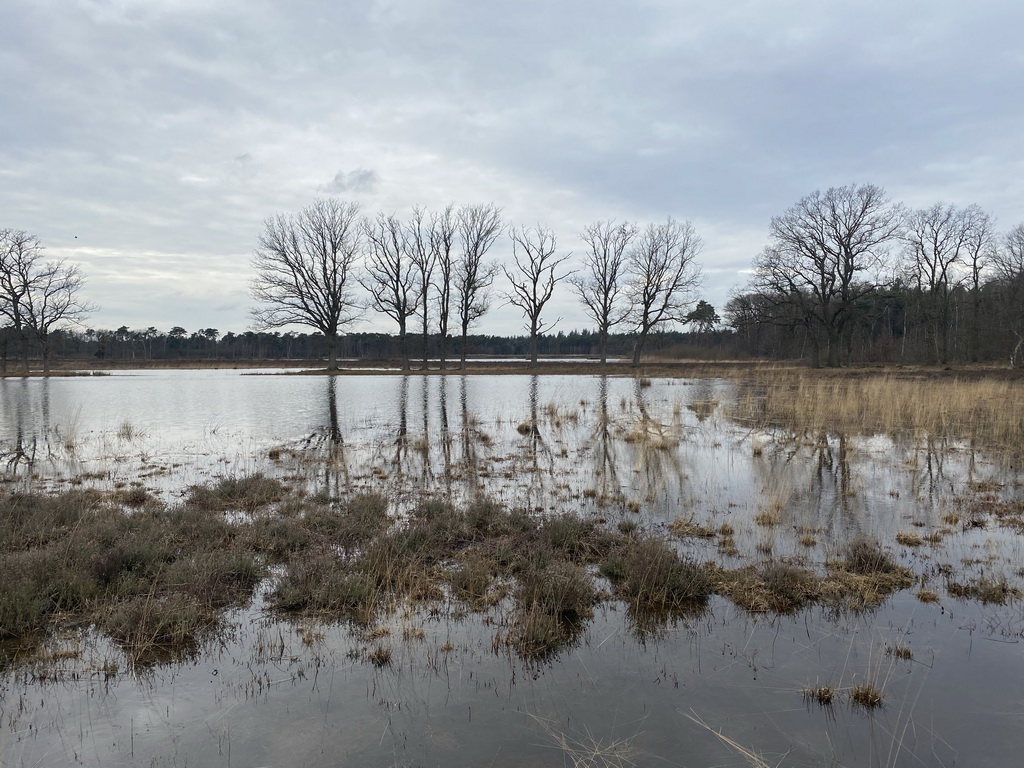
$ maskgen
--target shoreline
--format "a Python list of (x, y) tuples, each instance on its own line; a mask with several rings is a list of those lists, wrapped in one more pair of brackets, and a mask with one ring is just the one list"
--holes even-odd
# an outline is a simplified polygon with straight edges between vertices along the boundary
[(1024, 369), (986, 364), (971, 364), (955, 366), (886, 364), (861, 365), (837, 368), (812, 368), (799, 361), (648, 360), (636, 366), (624, 360), (601, 363), (593, 359), (567, 360), (539, 360), (535, 367), (522, 358), (492, 359), (468, 360), (466, 369), (459, 367), (459, 362), (448, 361), (443, 370), (435, 359), (425, 371), (419, 361), (412, 362), (410, 368), (403, 370), (399, 360), (348, 360), (339, 362), (337, 371), (329, 371), (320, 364), (312, 367), (312, 361), (252, 359), (176, 361), (92, 361), (78, 365), (71, 361), (60, 362), (47, 375), (40, 370), (30, 370), (27, 374), (13, 370), (0, 375), (1, 379), (89, 377), (110, 375), (119, 372), (161, 370), (246, 370), (274, 369), (272, 373), (253, 375), (318, 376), (328, 375), (345, 376), (392, 375), (420, 376), (461, 375), (599, 375), (644, 378), (719, 378), (740, 379), (783, 378), (845, 379), (884, 376), (915, 379), (930, 378), (1024, 380)]

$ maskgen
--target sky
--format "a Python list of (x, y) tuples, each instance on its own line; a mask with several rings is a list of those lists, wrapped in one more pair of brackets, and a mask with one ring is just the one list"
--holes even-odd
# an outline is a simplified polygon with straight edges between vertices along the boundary
[[(601, 220), (663, 223), (667, 217), (690, 221), (702, 239), (703, 297), (721, 311), (731, 292), (744, 286), (753, 257), (766, 245), (769, 220), (817, 189), (870, 182), (910, 207), (980, 204), (1005, 232), (1024, 218), (1024, 5), (1017, 0), (702, 0), (563, 1), (375, 0), (2, 0), (0, 15), (0, 226), (35, 233), (51, 256), (79, 264), (88, 278), (82, 295), (100, 307), (87, 321), (93, 328), (212, 328), (239, 333), (250, 328), (252, 253), (265, 220), (329, 196), (359, 203), (363, 212), (409, 215), (411, 208), (494, 202), (509, 224), (550, 227), (571, 264), (582, 260), (582, 228)], [(563, 284), (545, 312), (558, 331), (591, 326), (572, 292)], [(498, 297), (478, 327), (486, 333), (520, 333), (521, 313)], [(392, 322), (368, 312), (355, 330), (394, 330)], [(503, 236), (489, 254), (498, 262), (510, 259), (510, 240)]]

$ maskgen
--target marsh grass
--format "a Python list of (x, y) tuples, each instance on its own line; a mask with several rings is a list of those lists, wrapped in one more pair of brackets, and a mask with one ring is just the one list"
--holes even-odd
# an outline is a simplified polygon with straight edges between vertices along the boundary
[(990, 447), (1019, 451), (1024, 442), (1024, 385), (1021, 381), (992, 379), (965, 380), (923, 376), (900, 376), (882, 373), (838, 378), (807, 372), (792, 372), (785, 376), (770, 375), (757, 385), (744, 388), (729, 410), (732, 417), (753, 427), (788, 429), (800, 434), (817, 434), (824, 430), (835, 433), (929, 436), (974, 440)]
[(248, 599), (265, 570), (257, 554), (246, 549), (237, 535), (239, 530), (219, 514), (188, 507), (167, 508), (149, 501), (142, 508), (126, 508), (116, 492), (108, 497), (94, 491), (74, 491), (55, 497), (20, 495), (6, 497), (0, 504), (0, 638), (22, 637), (47, 630), (57, 624), (95, 625), (120, 644), (136, 664), (193, 651), (222, 608)]
[(803, 695), (806, 700), (813, 701), (824, 707), (831, 707), (837, 694), (833, 687), (826, 685), (821, 686), (807, 687), (803, 689)]
[(216, 486), (192, 486), (186, 501), (187, 505), (204, 510), (213, 511), (238, 510), (251, 512), (281, 499), (284, 495), (286, 490), (280, 481), (258, 473), (239, 477), (228, 477), (221, 479)]
[(897, 659), (909, 661), (913, 659), (913, 652), (909, 647), (901, 645), (885, 645), (885, 653)]
[(987, 604), (1005, 604), (1011, 600), (1021, 596), (1021, 590), (1011, 585), (1005, 576), (994, 577), (982, 576), (974, 580), (965, 582), (961, 582), (951, 579), (947, 580), (947, 592), (952, 597), (960, 599), (975, 599)]
[(760, 567), (752, 566), (731, 570), (717, 569), (714, 580), (716, 591), (728, 597), (738, 605), (752, 612), (765, 612), (788, 613), (799, 609), (818, 598), (820, 594), (820, 580), (813, 571), (782, 561), (773, 561)]
[(900, 531), (896, 533), (895, 539), (901, 545), (914, 548), (922, 546), (926, 541), (919, 535), (912, 532)]
[(692, 518), (679, 516), (667, 525), (672, 534), (680, 538), (712, 538), (719, 532), (710, 526), (695, 522)]
[(636, 609), (663, 610), (684, 610), (702, 607), (712, 593), (712, 584), (707, 568), (692, 561), (680, 558), (673, 547), (660, 538), (646, 537), (623, 542), (600, 566), (601, 573), (614, 585), (615, 593)]
[[(635, 633), (644, 638), (678, 617), (701, 612), (713, 592), (750, 611), (788, 613), (815, 602), (864, 610), (912, 583), (911, 574), (875, 541), (857, 540), (835, 552), (820, 574), (796, 560), (773, 559), (733, 569), (693, 560), (661, 532), (645, 532), (632, 516), (617, 523), (569, 513), (543, 515), (477, 495), (461, 503), (426, 496), (401, 515), (389, 497), (369, 492), (342, 498), (291, 491), (279, 481), (255, 473), (190, 488), (184, 503), (168, 506), (139, 489), (107, 491), (76, 489), (52, 496), (13, 493), (0, 498), (0, 639), (44, 638), (54, 627), (95, 627), (116, 641), (137, 665), (193, 653), (215, 632), (226, 608), (246, 605), (261, 582), (271, 576), (263, 592), (268, 608), (299, 621), (347, 620), (364, 627), (401, 606), (429, 603), (431, 610), (497, 612), (488, 616), (501, 628), (499, 643), (531, 661), (546, 658), (577, 641), (599, 601), (622, 600)], [(718, 557), (738, 557), (732, 523), (713, 527), (682, 518), (667, 526), (675, 537), (715, 538)], [(1002, 603), (1020, 593), (1004, 579), (949, 584), (950, 595)], [(595, 577), (607, 579), (609, 593)]]
[(883, 697), (882, 692), (874, 683), (868, 682), (853, 685), (850, 690), (850, 700), (856, 705), (869, 710), (879, 707), (883, 704)]

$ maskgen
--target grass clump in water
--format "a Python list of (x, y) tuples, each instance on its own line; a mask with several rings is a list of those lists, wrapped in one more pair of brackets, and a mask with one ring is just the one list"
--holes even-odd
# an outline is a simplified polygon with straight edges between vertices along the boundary
[(711, 594), (712, 585), (707, 569), (689, 560), (683, 560), (667, 542), (654, 538), (641, 538), (623, 544), (601, 564), (601, 571), (612, 583), (617, 594), (637, 609), (671, 610), (702, 606)]
[(962, 599), (976, 599), (987, 604), (1007, 604), (1011, 599), (1021, 597), (1021, 591), (1009, 583), (1005, 576), (995, 578), (981, 577), (973, 581), (962, 583), (951, 580), (947, 582), (947, 592), (952, 597)]
[(827, 685), (821, 686), (803, 688), (803, 695), (806, 700), (815, 702), (824, 707), (831, 707), (833, 703), (836, 694), (835, 689)]
[(730, 598), (733, 602), (749, 611), (786, 613), (798, 610), (818, 597), (820, 590), (819, 580), (814, 572), (790, 563), (778, 561), (768, 563), (760, 567), (751, 566), (732, 570), (715, 570), (716, 591)]
[(850, 691), (850, 698), (853, 703), (867, 709), (873, 709), (882, 705), (883, 701), (882, 692), (871, 682), (853, 685)]
[(584, 568), (577, 564), (556, 558), (550, 550), (542, 549), (523, 562), (517, 577), (517, 587), (514, 594), (517, 609), (509, 642), (523, 658), (535, 660), (547, 658), (575, 640), (587, 620), (592, 616), (597, 597), (594, 582)]
[(855, 610), (861, 610), (877, 606), (888, 596), (898, 590), (911, 586), (913, 579), (911, 571), (897, 564), (889, 554), (875, 541), (868, 539), (857, 539), (844, 548), (839, 559), (829, 564), (829, 573), (820, 583), (822, 597), (833, 603), (842, 604)]
[(287, 491), (281, 482), (275, 479), (266, 477), (260, 473), (245, 476), (223, 478), (214, 486), (191, 486), (186, 504), (202, 510), (215, 511), (238, 510), (252, 512), (282, 499)]

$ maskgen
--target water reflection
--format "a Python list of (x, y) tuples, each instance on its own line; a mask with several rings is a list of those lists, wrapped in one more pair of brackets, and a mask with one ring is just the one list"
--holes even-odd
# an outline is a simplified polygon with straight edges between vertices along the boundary
[(597, 413), (592, 433), (592, 441), (596, 447), (594, 451), (594, 474), (598, 481), (597, 492), (600, 498), (606, 498), (620, 493), (620, 483), (618, 475), (618, 460), (616, 452), (612, 420), (609, 408), (609, 380), (607, 374), (597, 378)]
[(43, 394), (40, 410), (42, 421), (41, 430), (28, 432), (29, 414), (31, 410), (29, 380), (24, 378), (19, 380), (4, 379), (0, 381), (0, 401), (4, 405), (2, 410), (6, 417), (7, 435), (0, 436), (0, 459), (6, 468), (6, 474), (11, 477), (30, 476), (35, 466), (40, 437), (44, 439), (49, 435), (49, 380), (44, 380)]
[[(268, 470), (340, 496), (378, 485), (463, 498), (485, 491), (509, 503), (546, 509), (569, 506), (642, 508), (651, 522), (668, 522), (682, 514), (709, 516), (705, 509), (776, 513), (782, 524), (838, 533), (855, 530), (878, 534), (896, 528), (895, 503), (902, 498), (936, 511), (965, 482), (1002, 482), (1012, 470), (975, 447), (909, 435), (898, 439), (831, 434), (797, 435), (780, 430), (758, 433), (729, 422), (716, 404), (729, 396), (731, 383), (704, 381), (687, 384), (629, 378), (519, 376), (243, 377), (233, 372), (155, 372), (143, 375), (57, 380), (3, 380), (0, 384), (0, 467), (7, 478), (38, 476), (53, 487), (73, 482), (103, 488), (142, 476), (148, 489), (169, 498), (199, 478)], [(270, 468), (263, 465), (268, 454), (279, 457)]]
[[(1020, 610), (946, 599), (934, 606), (918, 602), (911, 589), (869, 616), (851, 613), (834, 622), (811, 608), (794, 617), (751, 617), (715, 597), (704, 612), (648, 613), (608, 602), (592, 616), (545, 615), (528, 636), (511, 598), (480, 618), (454, 619), (410, 611), (384, 620), (371, 641), (364, 628), (280, 624), (256, 608), (238, 616), (238, 647), (209, 649), (198, 659), (138, 687), (128, 675), (112, 676), (109, 697), (93, 686), (92, 649), (64, 662), (80, 665), (57, 686), (5, 681), (7, 691), (26, 690), (5, 726), (21, 739), (8, 754), (25, 762), (117, 761), (133, 748), (155, 765), (188, 755), (190, 763), (228, 765), (225, 733), (234, 734), (234, 764), (321, 762), (369, 765), (452, 764), (454, 753), (472, 764), (503, 765), (550, 762), (550, 745), (538, 745), (524, 712), (609, 734), (624, 721), (643, 724), (636, 764), (656, 763), (663, 755), (695, 765), (721, 764), (734, 756), (712, 753), (720, 744), (696, 729), (680, 750), (679, 685), (708, 722), (728, 724), (728, 734), (760, 751), (796, 749), (802, 763), (866, 764), (888, 745), (873, 742), (875, 730), (906, 734), (909, 715), (932, 724), (944, 743), (975, 752), (1015, 744), (1013, 708), (1021, 687), (1007, 684), (1006, 670), (1020, 667)], [(902, 439), (836, 434), (753, 433), (721, 415), (722, 383), (677, 384), (605, 377), (239, 377), (200, 374), (103, 381), (0, 381), (0, 449), (6, 475), (67, 476), (71, 453), (94, 468), (116, 465), (119, 475), (74, 480), (107, 488), (130, 477), (143, 462), (184, 465), (165, 480), (169, 494), (195, 479), (196, 467), (227, 474), (272, 471), (338, 498), (386, 482), (414, 493), (486, 494), (533, 509), (539, 504), (604, 517), (608, 506), (630, 503), (643, 530), (688, 513), (713, 526), (730, 523), (743, 558), (759, 557), (754, 544), (772, 547), (765, 559), (798, 552), (817, 567), (850, 531), (877, 538), (904, 563), (960, 561), (1005, 546), (1006, 558), (983, 565), (1012, 575), (1019, 566), (1019, 537), (998, 530), (956, 532), (963, 544), (900, 555), (892, 536), (912, 519), (935, 520), (965, 483), (1013, 484), (1020, 476), (979, 447), (905, 435)], [(800, 688), (816, 681), (842, 686), (861, 679), (885, 680), (888, 706), (870, 716), (839, 705), (830, 716), (801, 707)], [(378, 668), (351, 652), (378, 643), (394, 649), (394, 663)], [(882, 649), (913, 630), (914, 665), (886, 656)], [(702, 562), (716, 557), (713, 541), (672, 541)], [(934, 760), (936, 739), (923, 746), (901, 736), (896, 748)], [(120, 424), (148, 424), (145, 440), (118, 439)], [(800, 549), (794, 533), (805, 527), (820, 534), (817, 549)], [(492, 646), (496, 626), (509, 633), (507, 653)], [(982, 727), (995, 728), (998, 738), (976, 743)], [(983, 763), (1004, 765), (1007, 755), (985, 753)], [(179, 406), (179, 393), (191, 390), (192, 410)], [(140, 712), (161, 728), (138, 729)], [(226, 444), (242, 458), (222, 462)], [(978, 631), (999, 642), (972, 644)], [(263, 460), (271, 450), (280, 457), (268, 468)]]

